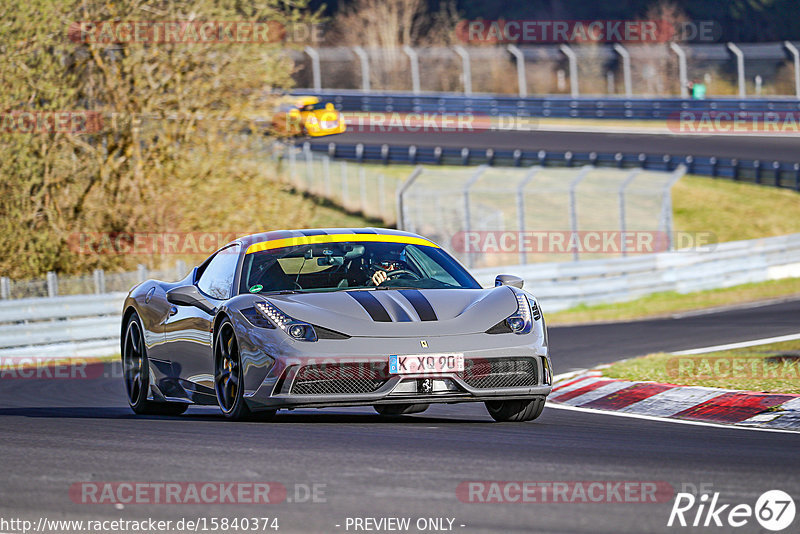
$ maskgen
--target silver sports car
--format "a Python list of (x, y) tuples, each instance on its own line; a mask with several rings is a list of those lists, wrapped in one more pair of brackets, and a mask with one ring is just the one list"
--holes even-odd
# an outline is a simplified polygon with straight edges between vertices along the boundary
[(483, 289), (465, 268), (432, 241), (410, 233), (379, 228), (276, 231), (242, 237), (218, 250), (182, 280), (174, 283), (150, 280), (133, 288), (125, 301), (121, 329), (122, 362), (130, 406), (138, 414), (180, 414), (191, 404), (218, 405), (227, 418), (271, 418), (278, 409), (372, 405), (379, 414), (398, 415), (422, 412), (432, 403), (482, 402), (496, 421), (527, 421), (538, 417), (551, 390), (552, 373), (545, 322), (535, 297), (522, 290), (522, 279), (507, 275), (498, 276), (495, 288)]

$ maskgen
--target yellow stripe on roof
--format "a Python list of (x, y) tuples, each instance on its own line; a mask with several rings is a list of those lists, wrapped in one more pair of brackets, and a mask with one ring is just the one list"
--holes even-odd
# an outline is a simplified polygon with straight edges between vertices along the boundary
[(373, 242), (396, 243), (435, 247), (436, 248), (441, 248), (437, 245), (427, 239), (411, 236), (380, 234), (332, 234), (328, 235), (302, 236), (272, 240), (252, 244), (247, 249), (246, 254), (267, 250), (288, 247), (304, 245), (326, 243), (357, 242)]

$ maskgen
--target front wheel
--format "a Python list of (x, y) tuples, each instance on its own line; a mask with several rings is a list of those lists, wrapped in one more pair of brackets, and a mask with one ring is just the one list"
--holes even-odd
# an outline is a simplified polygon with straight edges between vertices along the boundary
[(125, 382), (130, 407), (136, 414), (145, 415), (179, 415), (185, 412), (189, 405), (185, 403), (163, 402), (155, 402), (147, 399), (150, 384), (149, 373), (149, 365), (141, 323), (138, 314), (133, 313), (128, 320), (125, 330), (125, 335), (122, 350), (122, 363)]
[(545, 397), (541, 397), (533, 400), (519, 400), (489, 401), (485, 402), (486, 407), (489, 414), (495, 421), (502, 422), (521, 422), (534, 420), (542, 413), (545, 403)]
[(225, 417), (234, 420), (269, 420), (276, 414), (275, 410), (252, 412), (247, 405), (244, 399), (244, 387), (240, 353), (237, 339), (231, 321), (227, 319), (221, 323), (215, 345), (215, 373), (214, 380), (216, 393), (219, 405)]

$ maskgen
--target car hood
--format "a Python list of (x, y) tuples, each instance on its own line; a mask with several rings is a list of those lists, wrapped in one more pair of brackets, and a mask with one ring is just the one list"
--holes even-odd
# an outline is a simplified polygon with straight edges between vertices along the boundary
[(483, 332), (517, 311), (517, 301), (514, 293), (507, 285), (488, 289), (355, 290), (320, 293), (300, 293), (265, 296), (268, 300), (285, 313), (296, 319), (353, 336), (384, 337), (403, 337), (459, 335)]

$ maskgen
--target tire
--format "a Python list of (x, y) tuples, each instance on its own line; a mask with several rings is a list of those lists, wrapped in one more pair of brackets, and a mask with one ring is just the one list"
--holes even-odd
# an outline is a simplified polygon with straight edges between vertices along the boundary
[(219, 406), (226, 418), (239, 421), (246, 420), (270, 420), (276, 414), (276, 410), (267, 410), (255, 412), (251, 411), (244, 399), (244, 391), (242, 375), (241, 359), (238, 347), (238, 343), (232, 323), (229, 319), (225, 319), (219, 327), (214, 346), (215, 366), (214, 380), (215, 390)]
[(138, 315), (135, 311), (129, 318), (125, 328), (125, 333), (122, 346), (122, 358), (123, 377), (125, 382), (129, 405), (136, 415), (179, 415), (185, 412), (189, 403), (161, 402), (151, 401), (147, 399), (150, 384), (149, 369), (149, 362), (144, 341), (142, 324)]
[(489, 414), (495, 421), (502, 422), (521, 422), (534, 420), (541, 414), (545, 405), (545, 398), (541, 397), (533, 400), (521, 400), (489, 401), (485, 402), (486, 407)]
[(373, 407), (377, 413), (381, 415), (394, 416), (405, 415), (424, 412), (430, 405), (421, 403), (419, 404), (401, 404), (379, 405), (374, 405)]

